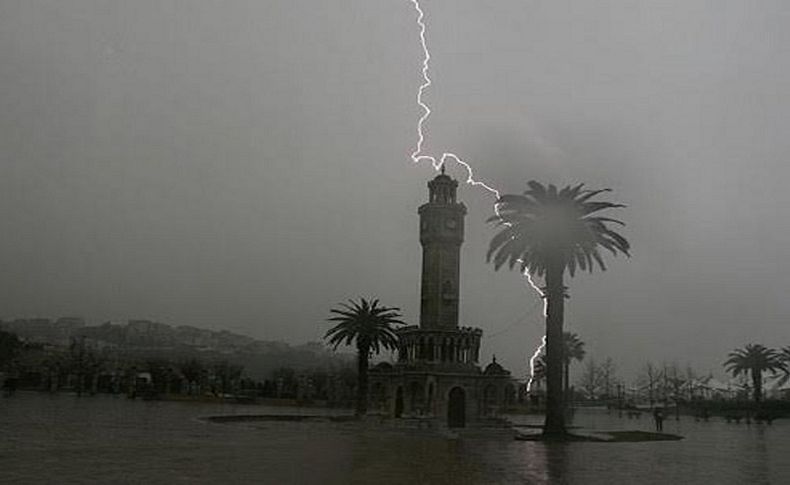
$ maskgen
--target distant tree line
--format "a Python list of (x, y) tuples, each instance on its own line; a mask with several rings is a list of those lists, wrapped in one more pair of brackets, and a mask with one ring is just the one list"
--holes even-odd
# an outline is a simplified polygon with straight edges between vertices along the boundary
[[(630, 408), (645, 404), (651, 407), (673, 407), (678, 418), (682, 407), (694, 413), (704, 410), (705, 415), (714, 410), (725, 413), (740, 409), (751, 409), (759, 415), (760, 409), (783, 414), (790, 412), (790, 408), (787, 404), (790, 392), (783, 388), (790, 379), (790, 347), (774, 349), (758, 344), (750, 344), (729, 353), (723, 364), (725, 370), (738, 380), (724, 385), (716, 381), (711, 374), (702, 374), (687, 366), (683, 367), (676, 363), (659, 363), (645, 362), (634, 381), (629, 384), (618, 376), (616, 366), (610, 357), (599, 362), (591, 357), (587, 359), (576, 383), (578, 387), (572, 396), (576, 400), (604, 403), (611, 407)], [(766, 384), (771, 384), (775, 391), (771, 402), (766, 399)]]
[(254, 379), (245, 373), (244, 365), (214, 356), (206, 358), (176, 356), (170, 359), (158, 353), (147, 354), (121, 353), (114, 349), (101, 349), (92, 341), (83, 337), (73, 337), (67, 347), (24, 342), (12, 333), (0, 331), (0, 380), (7, 394), (12, 394), (17, 388), (41, 390), (50, 392), (71, 391), (78, 395), (102, 393), (126, 394), (130, 398), (158, 399), (165, 398), (230, 398), (241, 401), (253, 401), (259, 398), (291, 399), (303, 402), (326, 400), (338, 405), (349, 404), (354, 391), (355, 374), (350, 366), (323, 367), (319, 370), (299, 370), (284, 366), (277, 368), (265, 379)]

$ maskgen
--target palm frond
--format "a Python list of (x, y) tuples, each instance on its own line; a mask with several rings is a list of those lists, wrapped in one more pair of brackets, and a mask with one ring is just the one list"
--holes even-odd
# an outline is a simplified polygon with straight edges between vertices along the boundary
[(360, 298), (359, 301), (350, 300), (346, 303), (339, 303), (338, 307), (330, 309), (331, 316), (326, 321), (338, 323), (328, 330), (324, 337), (330, 345), (336, 348), (341, 345), (350, 345), (355, 342), (360, 352), (372, 350), (377, 353), (382, 349), (392, 349), (396, 347), (398, 340), (393, 326), (406, 324), (401, 319), (400, 309), (396, 307), (389, 307), (379, 306), (379, 299), (372, 299)]
[(610, 224), (625, 226), (624, 221), (596, 214), (600, 211), (626, 207), (622, 204), (605, 201), (591, 201), (594, 197), (610, 190), (584, 190), (581, 184), (559, 188), (552, 184), (545, 185), (533, 180), (527, 183), (528, 189), (522, 194), (504, 194), (497, 200), (497, 214), (487, 220), (500, 228), (490, 242), (486, 257), (489, 263), (493, 263), (496, 270), (506, 265), (511, 269), (517, 267), (538, 276), (544, 274), (550, 258), (559, 258), (572, 277), (578, 270), (592, 272), (596, 264), (603, 271), (607, 267), (597, 247), (603, 247), (615, 256), (621, 253), (630, 256), (630, 244), (627, 239), (611, 228)]

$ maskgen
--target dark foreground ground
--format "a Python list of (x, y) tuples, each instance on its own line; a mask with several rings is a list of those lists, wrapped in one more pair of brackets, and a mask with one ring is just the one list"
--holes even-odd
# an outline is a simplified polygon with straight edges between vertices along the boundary
[[(541, 443), (513, 440), (512, 432), (467, 430), (457, 433), (427, 430), (408, 430), (389, 425), (336, 420), (210, 422), (200, 417), (234, 414), (316, 414), (321, 410), (195, 403), (129, 401), (124, 398), (101, 396), (86, 398), (21, 392), (12, 398), (0, 398), (0, 483), (268, 483), (272, 484), (421, 483), (487, 484), (538, 483), (662, 483), (738, 484), (743, 483), (790, 483), (790, 422), (781, 419), (770, 425), (727, 424), (718, 418), (706, 423), (684, 418), (678, 423), (671, 419), (665, 422), (664, 432), (685, 436), (682, 441)], [(630, 420), (607, 414), (605, 410), (588, 410), (578, 413), (574, 424), (584, 433), (625, 430), (652, 432), (650, 419)], [(513, 417), (524, 429), (539, 422), (539, 416)]]

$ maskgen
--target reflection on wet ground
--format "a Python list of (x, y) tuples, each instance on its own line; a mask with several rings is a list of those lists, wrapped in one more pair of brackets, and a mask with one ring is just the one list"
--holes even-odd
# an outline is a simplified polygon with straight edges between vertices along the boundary
[[(77, 398), (73, 396), (20, 393), (12, 398), (0, 399), (0, 427), (4, 435), (0, 445), (0, 483), (322, 483), (449, 483), (460, 484), (531, 483), (711, 483), (790, 483), (790, 422), (782, 419), (769, 425), (727, 424), (723, 421), (697, 422), (687, 417), (665, 421), (665, 432), (683, 435), (685, 440), (672, 442), (551, 444), (516, 441), (505, 431), (466, 430), (459, 434), (426, 430), (403, 429), (385, 424), (305, 420), (213, 423), (198, 418), (213, 415), (246, 414), (332, 414), (330, 410), (166, 402), (144, 402), (104, 396)], [(603, 409), (578, 412), (574, 423), (584, 430), (651, 430), (650, 419), (632, 420), (607, 414)], [(513, 416), (517, 424), (538, 424), (539, 416)]]

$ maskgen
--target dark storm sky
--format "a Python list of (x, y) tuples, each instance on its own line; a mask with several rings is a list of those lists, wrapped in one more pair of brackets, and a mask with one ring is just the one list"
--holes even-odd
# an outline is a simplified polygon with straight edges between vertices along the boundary
[[(346, 298), (369, 294), (402, 308), (413, 323), (417, 317), (420, 263), (416, 207), (424, 201), (430, 168), (407, 160), (414, 143), (421, 55), (414, 12), (409, 0), (305, 1), (151, 1), (117, 2), (44, 0), (0, 2), (0, 315), (4, 317), (81, 315), (93, 322), (139, 318), (237, 331), (261, 338), (298, 342), (320, 338), (329, 307)], [(770, 345), (790, 345), (790, 254), (786, 182), (790, 173), (790, 9), (785, 1), (678, 0), (657, 2), (603, 1), (425, 0), (434, 85), (425, 98), (435, 109), (428, 125), (428, 151), (453, 151), (471, 162), (480, 178), (505, 191), (520, 191), (528, 179), (611, 187), (615, 198), (630, 205), (620, 213), (634, 247), (633, 259), (611, 261), (609, 272), (574, 278), (566, 325), (584, 338), (592, 356), (612, 356), (623, 368), (641, 365), (646, 359), (689, 362), (702, 371), (716, 370), (731, 348), (755, 341)], [(469, 208), (462, 266), (462, 324), (483, 327), (485, 358), (493, 352), (520, 375), (527, 355), (542, 333), (538, 300), (516, 273), (496, 272), (484, 263), (492, 198), (468, 185), (459, 194)]]

